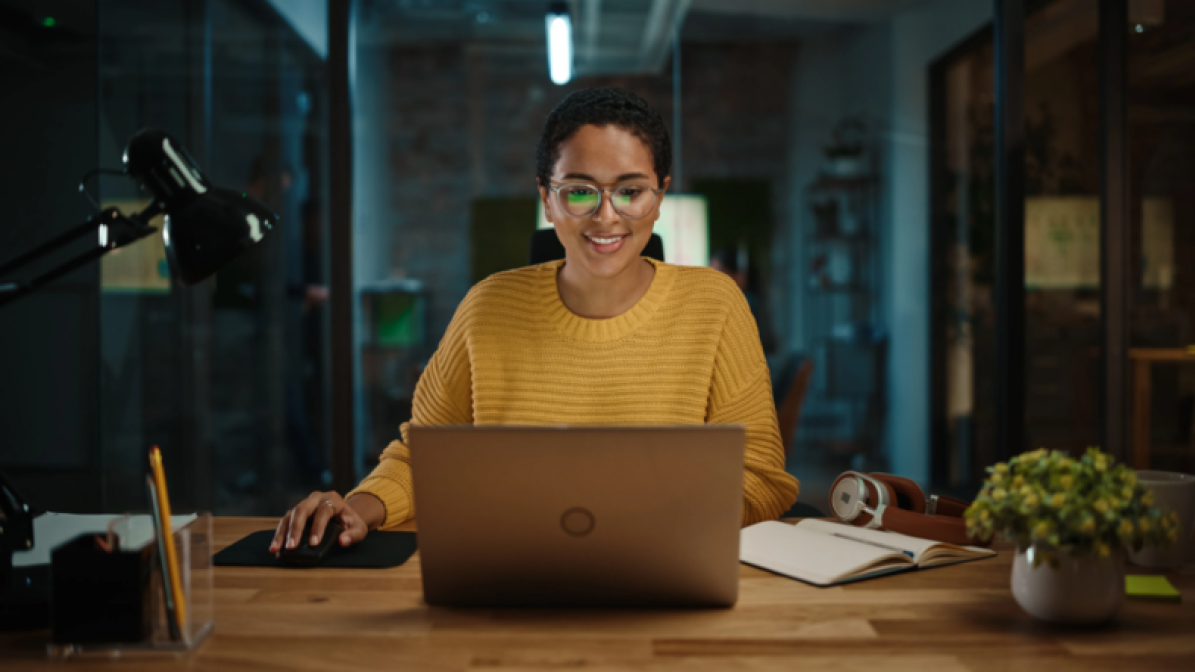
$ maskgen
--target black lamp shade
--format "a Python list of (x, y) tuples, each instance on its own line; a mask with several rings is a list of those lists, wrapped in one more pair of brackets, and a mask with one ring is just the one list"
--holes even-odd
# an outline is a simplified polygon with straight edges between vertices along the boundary
[(167, 211), (163, 237), (168, 261), (175, 276), (188, 285), (200, 282), (233, 260), (244, 251), (262, 239), (275, 225), (276, 217), (263, 203), (249, 195), (218, 187), (211, 187), (201, 196)]
[(125, 151), (124, 160), (127, 172), (152, 193), (158, 206), (167, 215), (163, 235), (167, 257), (174, 277), (189, 285), (200, 282), (227, 264), (266, 235), (277, 225), (278, 217), (261, 201), (246, 194), (212, 185), (201, 172), (197, 163), (171, 135), (158, 129), (144, 129), (132, 137)]

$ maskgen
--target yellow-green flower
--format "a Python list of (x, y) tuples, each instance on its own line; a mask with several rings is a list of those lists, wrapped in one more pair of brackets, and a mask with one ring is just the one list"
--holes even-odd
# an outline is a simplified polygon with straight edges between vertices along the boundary
[(1079, 459), (1071, 458), (1067, 453), (1040, 448), (986, 468), (988, 477), (976, 502), (966, 513), (967, 530), (990, 537), (994, 532), (1002, 532), (1016, 538), (1018, 544), (1043, 542), (1052, 548), (1071, 543), (1107, 558), (1121, 544), (1159, 543), (1178, 535), (1177, 522), (1171, 515), (1163, 515), (1155, 508), (1156, 496), (1144, 488), (1132, 469), (1093, 447)]

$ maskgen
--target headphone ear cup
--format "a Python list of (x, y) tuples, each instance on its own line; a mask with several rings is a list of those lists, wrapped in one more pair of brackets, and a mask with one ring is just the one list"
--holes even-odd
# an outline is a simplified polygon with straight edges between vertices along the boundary
[(887, 507), (889, 510), (898, 508), (897, 503), (898, 501), (897, 492), (890, 483), (880, 479), (874, 479), (886, 490), (887, 503)]
[(848, 471), (838, 476), (832, 485), (829, 500), (830, 512), (843, 523), (858, 524), (861, 516), (868, 519), (871, 517), (863, 511), (864, 507), (872, 505), (874, 495), (863, 479), (856, 473)]
[[(863, 480), (867, 485), (870, 499), (869, 503), (873, 510), (880, 511), (883, 504), (883, 510), (880, 515), (882, 525), (886, 523), (888, 513), (896, 508), (896, 493), (890, 485), (881, 480), (872, 478), (868, 475), (864, 475)], [(872, 514), (863, 514), (853, 523), (862, 526), (866, 526), (872, 523), (873, 518)], [(877, 487), (882, 488), (882, 492), (878, 491)]]
[(890, 503), (892, 507), (913, 511), (919, 514), (925, 513), (926, 499), (924, 493), (916, 483), (909, 478), (888, 474), (872, 473), (872, 477), (888, 486), (894, 493)]
[(906, 535), (958, 545), (988, 545), (967, 537), (965, 522), (962, 518), (938, 515), (929, 516), (897, 508), (890, 508), (884, 515), (884, 529)]
[[(892, 489), (864, 474), (849, 471), (840, 475), (832, 485), (830, 497), (830, 511), (842, 522), (858, 526), (865, 526), (871, 523), (872, 515), (863, 510), (867, 507), (875, 509), (881, 501), (891, 502), (893, 495)], [(885, 488), (884, 492), (877, 491), (877, 486)], [(860, 484), (864, 493), (860, 496)]]

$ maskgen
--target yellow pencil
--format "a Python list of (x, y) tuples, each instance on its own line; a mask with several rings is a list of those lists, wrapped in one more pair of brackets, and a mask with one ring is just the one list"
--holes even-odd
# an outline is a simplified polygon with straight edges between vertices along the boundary
[(157, 446), (152, 446), (149, 455), (151, 469), (158, 495), (158, 506), (163, 528), (161, 533), (163, 537), (170, 583), (175, 599), (175, 611), (177, 623), (180, 631), (184, 629), (186, 622), (187, 614), (184, 595), (182, 590), (181, 577), (174, 540), (170, 506), (167, 491), (165, 475), (160, 451)]

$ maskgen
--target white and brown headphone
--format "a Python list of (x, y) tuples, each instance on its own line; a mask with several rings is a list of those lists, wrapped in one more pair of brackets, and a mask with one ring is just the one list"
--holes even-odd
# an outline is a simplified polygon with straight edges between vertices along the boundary
[(830, 503), (833, 514), (843, 522), (870, 529), (887, 530), (916, 537), (960, 545), (988, 545), (967, 535), (963, 513), (970, 506), (968, 502), (948, 497), (926, 496), (918, 485), (910, 479), (888, 474), (877, 473), (865, 474), (849, 470), (838, 477), (831, 488)]

